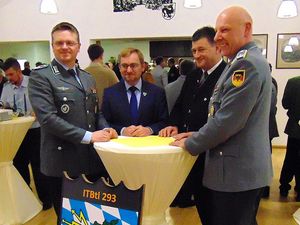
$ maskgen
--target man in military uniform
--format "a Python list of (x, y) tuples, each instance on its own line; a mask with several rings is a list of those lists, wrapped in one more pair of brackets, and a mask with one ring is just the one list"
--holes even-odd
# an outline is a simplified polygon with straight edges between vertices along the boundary
[(50, 65), (32, 71), (29, 83), (29, 95), (34, 111), (41, 126), (41, 172), (48, 176), (51, 182), (50, 187), (55, 210), (58, 217), (58, 225), (61, 207), (61, 190), (63, 171), (67, 172), (69, 176), (75, 177), (81, 174), (85, 174), (92, 179), (96, 179), (103, 175), (107, 175), (104, 167), (92, 144), (97, 141), (107, 141), (111, 138), (116, 137), (116, 132), (112, 129), (107, 128), (102, 130), (97, 130), (107, 127), (107, 123), (99, 112), (98, 109), (96, 87), (95, 81), (92, 76), (84, 71), (79, 69), (75, 66), (76, 58), (80, 48), (80, 43), (79, 34), (76, 28), (71, 24), (64, 22), (56, 25), (52, 31), (52, 47), (55, 58)]
[(252, 41), (252, 18), (245, 9), (238, 7), (230, 7), (221, 12), (217, 19), (215, 40), (222, 54), (229, 58), (229, 63), (222, 74), (215, 87), (209, 106), (209, 115), (207, 123), (190, 137), (176, 137), (172, 145), (183, 147), (193, 155), (198, 155), (207, 150), (203, 181), (203, 185), (209, 189), (209, 196), (211, 205), (210, 212), (210, 225), (256, 225), (256, 215), (262, 192), (264, 187), (270, 184), (272, 177), (272, 170), (271, 155), (269, 143), (269, 120), (271, 93), (271, 77), (268, 64), (257, 46)]

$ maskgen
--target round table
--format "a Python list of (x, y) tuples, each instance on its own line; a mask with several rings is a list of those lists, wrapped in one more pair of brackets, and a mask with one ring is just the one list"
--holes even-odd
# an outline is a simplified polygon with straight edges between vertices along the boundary
[(23, 224), (41, 211), (42, 207), (28, 186), (13, 165), (12, 161), (29, 128), (30, 128), (34, 120), (34, 117), (19, 117), (12, 120), (0, 122), (0, 224), (10, 225)]
[(170, 138), (163, 138), (154, 136), (139, 138), (124, 138), (120, 137), (109, 142), (99, 142), (94, 144), (95, 147), (114, 183), (117, 184), (121, 181), (130, 189), (139, 189), (143, 184), (145, 185), (143, 205), (142, 206), (142, 225), (161, 225), (168, 224), (165, 217), (165, 212), (173, 200), (183, 184), (193, 165), (197, 157), (193, 157), (187, 152), (179, 147), (169, 146), (169, 143), (173, 140)]

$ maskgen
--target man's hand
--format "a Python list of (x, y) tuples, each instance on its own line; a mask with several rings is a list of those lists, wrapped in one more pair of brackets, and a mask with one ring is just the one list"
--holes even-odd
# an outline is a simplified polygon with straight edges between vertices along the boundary
[(159, 136), (162, 137), (170, 137), (178, 134), (178, 128), (175, 126), (169, 126), (167, 127), (166, 127), (159, 131)]
[(151, 129), (148, 127), (144, 127), (140, 125), (138, 126), (131, 125), (133, 126), (131, 126), (124, 128), (122, 135), (126, 136), (137, 137), (142, 137), (151, 135), (152, 133)]
[(110, 134), (110, 138), (113, 139), (118, 137), (118, 135), (115, 129), (111, 128), (105, 128), (104, 131), (108, 132)]
[[(111, 133), (105, 130), (98, 130), (100, 131), (96, 131), (92, 133), (91, 143), (98, 142), (105, 142), (110, 140), (112, 135)], [(112, 130), (111, 132), (113, 132)]]
[(180, 147), (184, 149), (185, 149), (185, 142), (187, 138), (183, 138), (179, 140), (175, 140), (174, 142), (170, 143), (171, 146), (175, 146)]
[(182, 133), (172, 136), (174, 137), (176, 141), (178, 141), (184, 138), (188, 138), (188, 137), (192, 136), (193, 132), (184, 132), (186, 133)]

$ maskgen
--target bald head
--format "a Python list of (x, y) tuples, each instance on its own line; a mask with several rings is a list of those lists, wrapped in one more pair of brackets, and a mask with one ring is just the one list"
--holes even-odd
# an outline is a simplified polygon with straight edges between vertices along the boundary
[(251, 41), (252, 41), (252, 19), (249, 13), (243, 8), (237, 6), (233, 6), (225, 9), (221, 12), (217, 18), (216, 25), (216, 32), (215, 40), (223, 55), (224, 55), (230, 58), (234, 56), (238, 51), (242, 47)]

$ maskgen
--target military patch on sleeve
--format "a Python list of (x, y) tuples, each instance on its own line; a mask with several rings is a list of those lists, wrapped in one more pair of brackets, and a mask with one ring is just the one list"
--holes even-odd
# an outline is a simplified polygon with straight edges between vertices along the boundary
[(245, 79), (245, 70), (238, 70), (234, 71), (234, 72), (232, 76), (232, 83), (235, 87), (239, 87), (244, 83)]

